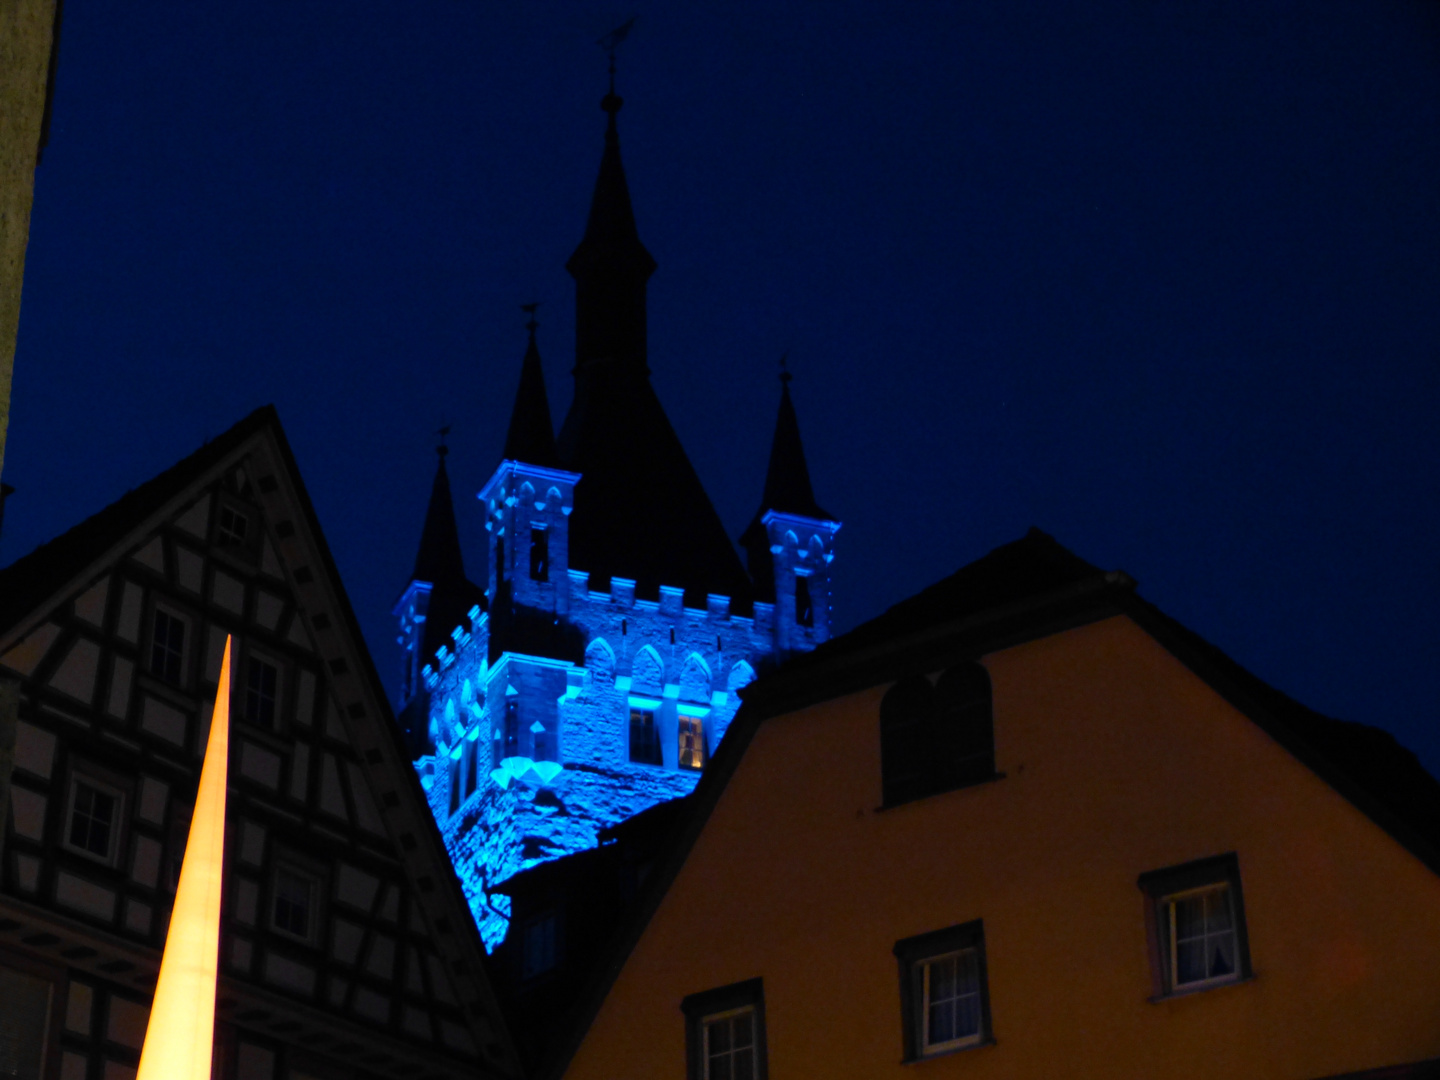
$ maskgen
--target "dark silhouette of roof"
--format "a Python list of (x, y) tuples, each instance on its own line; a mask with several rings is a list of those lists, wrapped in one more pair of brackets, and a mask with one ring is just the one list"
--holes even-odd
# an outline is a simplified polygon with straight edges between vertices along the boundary
[(553, 425), (536, 338), (537, 322), (532, 318), (527, 324), (529, 338), (522, 364), (520, 380), (504, 446), (503, 459), (554, 468), (558, 463)]
[(184, 491), (193, 480), (266, 425), (279, 426), (279, 419), (272, 405), (257, 410), (177, 464), (130, 491), (109, 506), (13, 562), (0, 573), (0, 628), (7, 628), (67, 585), (71, 577), (101, 558), (128, 533)]
[(422, 649), (422, 662), (429, 661), (440, 646), (451, 642), (450, 632), (463, 622), (471, 608), (478, 605), (484, 610), (486, 602), (483, 590), (466, 579), (451, 490), (445, 463), (447, 447), (437, 447), (438, 462), (412, 578), (431, 584)]
[(557, 442), (561, 467), (581, 474), (570, 522), (569, 565), (590, 573), (592, 588), (603, 589), (614, 576), (636, 580), (637, 595), (654, 599), (661, 584), (684, 588), (688, 605), (703, 606), (708, 593), (730, 596), (733, 611), (749, 610), (752, 589), (740, 559), (650, 384), (646, 355), (645, 287), (656, 264), (639, 240), (620, 156), (616, 117), (621, 101), (611, 92), (603, 103), (609, 115), (604, 151), (585, 236), (566, 266), (576, 281), (576, 341), (575, 396)]
[(761, 504), (750, 524), (740, 538), (740, 544), (746, 550), (748, 567), (754, 583), (756, 598), (773, 602), (775, 595), (773, 563), (767, 531), (761, 518), (770, 510), (823, 520), (836, 520), (828, 512), (820, 508), (815, 500), (796, 415), (789, 391), (790, 374), (783, 371), (781, 377), (782, 392)]

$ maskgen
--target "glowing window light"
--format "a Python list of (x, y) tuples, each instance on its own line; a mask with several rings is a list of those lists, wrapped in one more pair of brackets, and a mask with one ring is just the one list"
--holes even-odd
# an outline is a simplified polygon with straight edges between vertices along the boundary
[(222, 881), (231, 673), (231, 639), (227, 636), (210, 731), (171, 919), (136, 1080), (209, 1080), (211, 1073)]

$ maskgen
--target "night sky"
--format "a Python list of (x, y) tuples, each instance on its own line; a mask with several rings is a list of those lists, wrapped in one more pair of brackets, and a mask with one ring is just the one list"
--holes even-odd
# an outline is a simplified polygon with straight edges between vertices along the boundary
[[(651, 4), (620, 51), (621, 140), (642, 238), (661, 265), (650, 286), (650, 361), (659, 395), (733, 537), (756, 511), (778, 396), (777, 361), (787, 351), (818, 501), (846, 523), (838, 538), (836, 618), (846, 629), (1037, 524), (1089, 561), (1136, 576), (1143, 594), (1277, 686), (1323, 712), (1385, 726), (1440, 772), (1440, 421), (1440, 5), (1430, 0), (973, 0), (950, 3), (824, 2)], [(93, 1), (66, 5), (51, 141), (37, 175), (5, 477), (13, 485), (0, 554), (6, 563), (173, 463), (259, 405), (276, 403), (370, 645), (387, 677), (399, 666), (388, 610), (408, 579), (434, 467), (434, 429), (452, 423), (450, 463), (471, 576), (481, 576), (482, 524), (474, 494), (497, 463), (524, 345), (522, 302), (542, 300), (540, 338), (557, 426), (570, 400), (574, 288), (562, 265), (580, 239), (602, 144), (605, 57), (594, 40), (638, 9), (589, 3)]]

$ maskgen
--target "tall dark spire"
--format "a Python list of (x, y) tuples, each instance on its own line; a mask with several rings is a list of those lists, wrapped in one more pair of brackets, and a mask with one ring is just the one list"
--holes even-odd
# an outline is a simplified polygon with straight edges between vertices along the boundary
[(595, 368), (616, 369), (629, 373), (648, 374), (646, 350), (646, 282), (656, 268), (656, 262), (640, 240), (620, 153), (617, 119), (623, 100), (614, 91), (612, 58), (611, 88), (602, 101), (602, 108), (608, 115), (604, 149), (584, 237), (566, 265), (576, 284), (576, 382), (580, 382)]
[(448, 448), (443, 442), (436, 448), (438, 463), (412, 578), (438, 587), (464, 578), (463, 560), (454, 510), (452, 494), (445, 463)]
[(762, 520), (766, 512), (773, 511), (825, 521), (836, 520), (816, 503), (799, 430), (798, 421), (789, 390), (791, 376), (782, 357), (780, 379), (782, 391), (761, 505), (752, 521), (740, 538), (740, 543), (747, 553), (747, 562), (759, 599), (774, 599), (774, 574), (767, 531)]
[(522, 307), (530, 316), (527, 325), (529, 340), (522, 364), (521, 376), (504, 447), (503, 459), (553, 468), (557, 463), (556, 447), (552, 422), (536, 338), (538, 323), (534, 315), (537, 304), (527, 304)]

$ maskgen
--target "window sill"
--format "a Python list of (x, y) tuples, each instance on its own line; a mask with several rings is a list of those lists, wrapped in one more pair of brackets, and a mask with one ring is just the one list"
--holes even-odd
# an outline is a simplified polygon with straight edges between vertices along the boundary
[(904, 1058), (901, 1062), (902, 1065), (915, 1065), (956, 1055), (979, 1050), (997, 1045), (996, 1039), (992, 1036), (988, 1036), (976, 1042), (924, 1055)]
[(1254, 982), (1257, 977), (1252, 973), (1241, 977), (1224, 981), (1219, 981), (1183, 988), (1157, 995), (1152, 995), (1147, 998), (1148, 1003), (1157, 1004), (1233, 987), (1241, 986)]
[(1004, 779), (1007, 774), (998, 771), (990, 775), (976, 780), (929, 792), (896, 802), (886, 803), (876, 807), (874, 812), (882, 812), (913, 804), (920, 801), (953, 792), (978, 787)]

